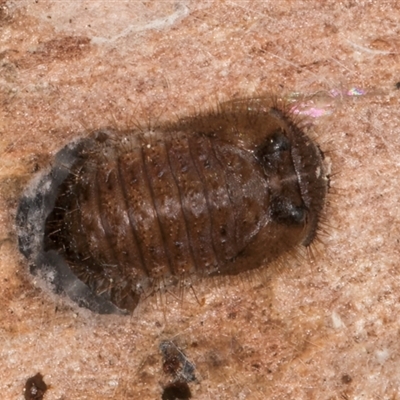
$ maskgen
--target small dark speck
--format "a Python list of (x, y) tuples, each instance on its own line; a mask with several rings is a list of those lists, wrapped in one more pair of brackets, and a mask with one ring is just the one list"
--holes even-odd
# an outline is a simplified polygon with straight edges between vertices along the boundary
[(352, 380), (351, 376), (347, 374), (343, 374), (341, 378), (342, 383), (344, 384), (348, 384), (352, 382)]
[(259, 363), (254, 363), (250, 366), (255, 370), (260, 370), (261, 366)]
[(400, 89), (400, 81), (395, 84), (396, 89)]
[(25, 386), (25, 391), (24, 396), (25, 400), (42, 400), (44, 394), (47, 390), (47, 388), (48, 388), (46, 384), (43, 380), (43, 376), (39, 373), (36, 374), (36, 375), (28, 379), (27, 380)]
[(46, 17), (49, 19), (53, 18), (49, 15)]

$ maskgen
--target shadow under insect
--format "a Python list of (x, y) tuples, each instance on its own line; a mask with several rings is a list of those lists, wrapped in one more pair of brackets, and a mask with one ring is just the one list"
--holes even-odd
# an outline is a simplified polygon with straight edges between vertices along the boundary
[(50, 171), (36, 181), (21, 199), (17, 219), (21, 252), (30, 260), (33, 272), (41, 272), (57, 292), (63, 292), (80, 305), (99, 313), (124, 313), (133, 311), (144, 294), (161, 285), (168, 286), (188, 277), (204, 277), (218, 275), (233, 275), (272, 262), (299, 245), (309, 246), (315, 238), (328, 186), (328, 179), (321, 150), (290, 117), (288, 112), (265, 99), (248, 99), (223, 103), (217, 110), (189, 117), (144, 131), (138, 129), (131, 131), (101, 130), (60, 150)]

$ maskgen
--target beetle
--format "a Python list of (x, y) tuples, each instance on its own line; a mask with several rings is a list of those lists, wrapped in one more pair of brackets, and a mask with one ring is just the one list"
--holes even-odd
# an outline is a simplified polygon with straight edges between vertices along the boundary
[(144, 293), (162, 282), (167, 286), (191, 276), (205, 277), (234, 275), (267, 265), (299, 246), (309, 247), (315, 239), (325, 204), (329, 178), (322, 151), (290, 113), (287, 106), (268, 98), (234, 100), (221, 104), (215, 109), (144, 129), (136, 128), (131, 130), (101, 129), (66, 146), (57, 153), (52, 168), (40, 176), (21, 199), (17, 215), (20, 251), (31, 261), (33, 272), (41, 272), (57, 292), (63, 292), (80, 305), (99, 313), (129, 313), (135, 309)]

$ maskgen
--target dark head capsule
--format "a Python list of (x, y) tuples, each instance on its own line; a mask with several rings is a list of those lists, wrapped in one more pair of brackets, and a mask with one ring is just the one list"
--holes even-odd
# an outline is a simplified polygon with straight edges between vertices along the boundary
[(147, 132), (103, 130), (64, 148), (57, 154), (52, 170), (41, 178), (34, 189), (22, 198), (18, 213), (20, 249), (32, 262), (34, 270), (40, 270), (53, 283), (55, 290), (65, 292), (79, 304), (101, 313), (132, 311), (138, 303), (143, 291), (161, 281), (166, 282), (190, 276), (230, 275), (257, 268), (276, 259), (298, 245), (309, 246), (315, 237), (324, 203), (328, 183), (322, 155), (318, 147), (284, 112), (267, 104), (266, 100), (241, 100), (222, 104), (217, 111), (181, 119), (177, 122), (153, 128)]

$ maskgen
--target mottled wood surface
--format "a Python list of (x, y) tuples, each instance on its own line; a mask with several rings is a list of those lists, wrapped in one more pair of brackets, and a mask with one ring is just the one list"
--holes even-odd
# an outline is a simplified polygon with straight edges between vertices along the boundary
[[(1, 395), (6, 399), (22, 399), (25, 381), (40, 371), (49, 387), (44, 400), (77, 399), (161, 399), (163, 388), (169, 381), (159, 347), (164, 340), (173, 340), (195, 366), (196, 381), (189, 384), (194, 399), (395, 399), (399, 388), (399, 241), (400, 237), (399, 176), (400, 134), (399, 105), (399, 31), (400, 9), (396, 1), (206, 1), (105, 2), (96, 0), (75, 2), (18, 0), (0, 2), (0, 302), (0, 357), (2, 361)], [(26, 262), (18, 252), (14, 220), (19, 196), (37, 171), (47, 167), (56, 151), (70, 141), (104, 125), (123, 128), (155, 119), (169, 119), (211, 107), (220, 101), (243, 96), (255, 96), (273, 92), (289, 100), (298, 99), (295, 110), (309, 114), (316, 136), (333, 164), (332, 190), (322, 240), (311, 257), (286, 260), (280, 269), (268, 268), (250, 276), (196, 283), (194, 290), (185, 289), (182, 301), (178, 292), (150, 298), (130, 317), (93, 315), (56, 296), (29, 274)]]

